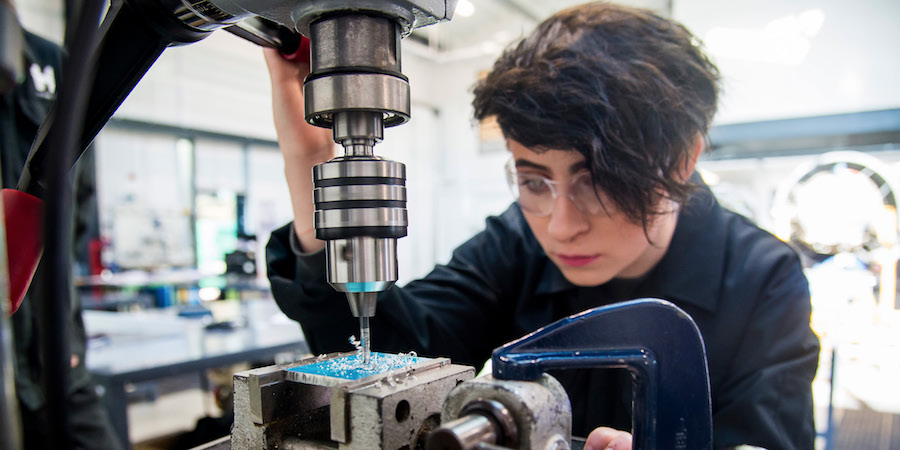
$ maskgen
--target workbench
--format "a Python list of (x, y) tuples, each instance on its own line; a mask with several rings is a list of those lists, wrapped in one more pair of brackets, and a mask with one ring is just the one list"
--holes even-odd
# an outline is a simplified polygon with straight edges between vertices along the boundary
[(298, 324), (285, 317), (271, 299), (258, 299), (240, 302), (240, 319), (232, 325), (209, 326), (207, 321), (179, 317), (175, 308), (134, 313), (97, 311), (84, 311), (84, 322), (89, 337), (86, 361), (88, 370), (105, 390), (104, 400), (111, 420), (125, 448), (130, 448), (128, 429), (126, 384), (146, 381), (193, 372), (203, 376), (207, 369), (254, 361), (274, 361), (280, 353), (292, 359), (308, 353), (309, 349)]

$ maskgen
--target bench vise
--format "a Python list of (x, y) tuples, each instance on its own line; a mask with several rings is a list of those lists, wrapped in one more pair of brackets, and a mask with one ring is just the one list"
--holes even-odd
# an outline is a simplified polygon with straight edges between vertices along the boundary
[(439, 425), (441, 407), (448, 393), (459, 384), (474, 377), (474, 368), (452, 364), (445, 358), (434, 359), (397, 355), (374, 354), (373, 358), (388, 357), (408, 360), (406, 364), (396, 369), (377, 373), (346, 374), (328, 367), (357, 357), (357, 353), (339, 353), (310, 358), (285, 366), (272, 366), (238, 373), (234, 376), (235, 418), (231, 442), (232, 448), (241, 450), (311, 448), (370, 449), (374, 448), (411, 449), (424, 446), (424, 436)]
[(711, 402), (706, 358), (702, 338), (691, 317), (672, 303), (647, 298), (593, 309), (560, 320), (495, 350), (492, 360), (493, 375), (474, 378), (473, 367), (451, 364), (449, 359), (377, 354), (372, 357), (399, 360), (402, 364), (367, 372), (358, 364), (341, 364), (360, 356), (355, 353), (324, 355), (286, 365), (250, 370), (235, 375), (235, 421), (231, 441), (232, 449), (428, 449), (432, 450), (506, 448), (563, 450), (572, 448), (570, 397), (557, 380), (543, 372), (550, 369), (625, 368), (632, 374), (634, 392), (633, 439), (634, 449), (712, 449)]

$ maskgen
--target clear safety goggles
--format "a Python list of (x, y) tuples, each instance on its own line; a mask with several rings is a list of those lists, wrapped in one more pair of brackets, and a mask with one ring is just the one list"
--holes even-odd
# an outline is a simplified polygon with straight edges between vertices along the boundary
[(576, 175), (566, 183), (551, 180), (540, 175), (532, 174), (518, 173), (515, 166), (515, 162), (511, 158), (506, 165), (507, 182), (514, 196), (522, 209), (531, 214), (539, 216), (546, 216), (552, 213), (555, 200), (564, 193), (567, 198), (583, 213), (590, 215), (599, 215), (608, 213), (603, 204), (588, 172), (582, 172)]

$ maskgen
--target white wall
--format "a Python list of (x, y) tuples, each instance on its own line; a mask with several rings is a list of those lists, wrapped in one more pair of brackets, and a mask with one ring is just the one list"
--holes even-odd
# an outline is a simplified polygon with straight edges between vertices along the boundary
[(275, 135), (270, 104), (271, 90), (261, 48), (222, 30), (194, 44), (168, 48), (151, 68), (118, 110), (115, 117), (151, 122), (257, 138), (274, 139)]
[(433, 174), (435, 189), (435, 261), (443, 263), (448, 260), (454, 248), (483, 228), (485, 216), (501, 213), (513, 200), (507, 189), (503, 169), (509, 154), (504, 150), (485, 152), (481, 149), (478, 126), (472, 118), (472, 88), (480, 73), (490, 68), (494, 58), (489, 56), (436, 64), (432, 81), (431, 100), (441, 105), (440, 123), (437, 136), (436, 169)]
[(673, 15), (706, 43), (714, 60), (723, 74), (724, 90), (716, 122), (730, 123), (886, 109), (900, 107), (900, 59), (897, 55), (900, 48), (900, 3), (895, 0), (870, 0), (851, 2), (840, 0), (800, 0), (787, 2), (778, 0), (732, 1), (704, 0), (675, 0), (673, 4)]

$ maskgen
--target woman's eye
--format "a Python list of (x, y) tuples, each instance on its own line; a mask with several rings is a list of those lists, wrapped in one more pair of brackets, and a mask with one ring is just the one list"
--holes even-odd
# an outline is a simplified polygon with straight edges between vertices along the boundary
[(593, 184), (591, 177), (586, 175), (580, 177), (573, 182), (572, 189), (573, 194), (583, 206), (593, 214), (599, 213), (600, 211), (604, 211), (608, 214), (612, 213), (614, 209), (614, 205), (603, 192), (599, 187)]
[(602, 191), (598, 186), (594, 184), (590, 176), (588, 175), (582, 175), (577, 178), (573, 181), (572, 186), (573, 191), (578, 192), (588, 192), (595, 196), (603, 196)]
[(519, 180), (520, 189), (523, 188), (530, 192), (535, 194), (539, 194), (544, 193), (549, 191), (549, 187), (543, 179), (539, 178), (524, 177), (520, 177)]

